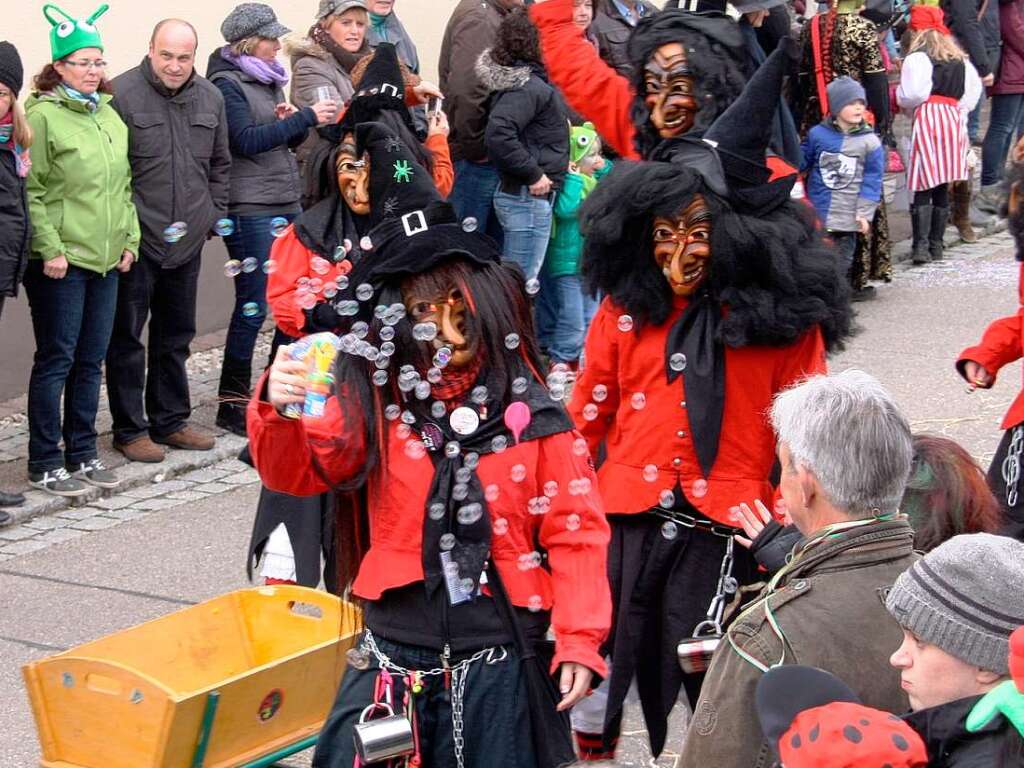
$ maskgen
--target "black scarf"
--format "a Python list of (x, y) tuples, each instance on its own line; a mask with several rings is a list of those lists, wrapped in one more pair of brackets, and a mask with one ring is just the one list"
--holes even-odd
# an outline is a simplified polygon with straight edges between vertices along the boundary
[[(479, 412), (485, 407), (487, 417), (471, 435), (461, 435), (452, 430), (448, 418), (427, 420), (419, 417), (414, 428), (425, 442), (430, 441), (429, 454), (434, 466), (434, 474), (424, 513), (422, 556), (425, 585), (429, 596), (445, 582), (445, 576), (441, 564), (441, 540), (447, 533), (454, 536), (454, 546), (449, 550), (452, 562), (458, 566), (458, 579), (471, 579), (475, 593), (491, 547), (491, 518), (485, 494), (475, 467), (469, 468), (465, 497), (458, 501), (453, 496), (458, 471), (464, 468), (463, 458), (471, 452), (481, 457), (494, 452), (492, 442), (496, 436), (505, 436), (510, 448), (514, 440), (504, 424), (504, 412), (498, 403), (490, 401), (484, 406), (477, 406), (467, 401), (464, 406)], [(520, 440), (532, 440), (571, 430), (572, 422), (562, 407), (551, 400), (545, 388), (530, 376), (530, 387), (522, 398), (530, 407), (532, 419)], [(444, 446), (453, 441), (459, 442), (460, 452), (454, 456), (447, 456)], [(474, 509), (472, 505), (478, 505), (479, 515), (467, 514)], [(436, 504), (443, 506), (444, 514), (438, 514)], [(435, 507), (435, 514), (431, 515), (431, 507)], [(460, 522), (460, 510), (465, 520)]]
[(361, 233), (365, 227), (366, 217), (360, 217), (353, 214), (339, 194), (336, 192), (302, 213), (295, 221), (294, 228), (297, 237), (304, 247), (333, 263), (345, 258), (338, 253), (338, 245), (349, 245), (347, 257), (355, 265), (363, 256), (360, 247)]
[[(725, 360), (724, 347), (717, 334), (721, 310), (717, 301), (713, 299), (708, 289), (704, 288), (692, 300), (668, 333), (665, 354), (665, 370), (670, 384), (682, 374), (687, 400), (690, 404), (688, 413), (695, 450), (704, 476), (709, 476), (717, 456), (725, 401)], [(685, 356), (685, 367), (681, 371), (673, 369), (670, 362), (673, 355), (681, 353)]]

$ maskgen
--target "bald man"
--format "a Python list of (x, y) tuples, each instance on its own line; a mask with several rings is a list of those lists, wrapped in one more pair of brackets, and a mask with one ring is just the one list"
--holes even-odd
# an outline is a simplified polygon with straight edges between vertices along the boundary
[[(133, 194), (143, 233), (140, 257), (132, 271), (121, 276), (116, 317), (107, 359), (108, 390), (113, 421), (114, 447), (132, 461), (159, 462), (165, 458), (165, 446), (191, 450), (211, 450), (215, 439), (188, 424), (191, 406), (185, 365), (196, 330), (196, 301), (202, 249), (211, 233), (228, 234), (226, 217), (230, 156), (225, 110), (220, 90), (193, 71), (198, 38), (194, 27), (184, 20), (166, 19), (153, 30), (147, 55), (138, 66), (115, 78), (116, 95), (113, 105), (129, 128)], [(148, 357), (141, 336), (149, 319)]]

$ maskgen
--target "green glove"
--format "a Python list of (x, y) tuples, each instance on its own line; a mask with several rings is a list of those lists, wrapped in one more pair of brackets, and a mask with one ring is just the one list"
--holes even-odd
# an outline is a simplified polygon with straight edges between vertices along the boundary
[(966, 727), (969, 732), (976, 732), (986, 726), (997, 716), (1002, 715), (1024, 736), (1024, 693), (1019, 692), (1012, 680), (1006, 680), (987, 694), (977, 703), (970, 713), (966, 721)]

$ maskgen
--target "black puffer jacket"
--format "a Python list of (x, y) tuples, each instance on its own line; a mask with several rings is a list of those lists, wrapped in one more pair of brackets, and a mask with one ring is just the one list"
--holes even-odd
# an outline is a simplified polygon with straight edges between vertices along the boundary
[(18, 176), (16, 159), (13, 152), (0, 147), (0, 297), (15, 297), (27, 263), (31, 233), (25, 188), (25, 179)]
[(556, 189), (560, 188), (568, 167), (569, 130), (566, 107), (560, 95), (548, 82), (543, 67), (537, 64), (500, 65), (493, 61), (488, 50), (478, 60), (476, 67), (478, 78), (488, 91), (488, 120), (484, 138), (488, 156), (501, 174), (501, 190), (514, 195), (546, 174)]
[(904, 720), (921, 736), (927, 748), (929, 759), (929, 768), (1020, 768), (1024, 763), (1024, 757), (1011, 746), (1008, 736), (1011, 727), (1004, 718), (998, 717), (976, 733), (969, 733), (966, 728), (966, 718), (981, 697), (977, 696), (954, 701), (947, 704), (917, 711), (905, 716)]

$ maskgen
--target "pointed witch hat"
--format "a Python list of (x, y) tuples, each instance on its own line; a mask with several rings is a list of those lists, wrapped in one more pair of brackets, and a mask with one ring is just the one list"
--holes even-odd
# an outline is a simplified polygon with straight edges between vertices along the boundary
[(378, 120), (381, 111), (391, 110), (399, 114), (411, 132), (415, 135), (415, 126), (408, 108), (405, 103), (406, 78), (403, 74), (395, 46), (390, 43), (380, 43), (369, 57), (369, 61), (359, 83), (359, 89), (352, 98), (344, 115), (338, 125), (342, 133), (354, 130), (357, 125)]

